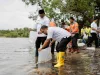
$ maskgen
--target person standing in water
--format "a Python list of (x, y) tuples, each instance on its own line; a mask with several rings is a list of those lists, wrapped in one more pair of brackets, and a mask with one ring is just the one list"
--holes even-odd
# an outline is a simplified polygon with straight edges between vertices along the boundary
[(45, 13), (43, 9), (42, 10), (39, 10), (38, 14), (39, 12), (39, 17), (37, 19), (37, 26), (36, 24), (37, 30), (37, 38), (35, 44), (36, 50), (35, 55), (36, 59), (35, 60), (37, 64), (38, 61), (38, 50), (40, 46), (40, 45), (44, 43), (47, 37), (48, 36), (40, 32), (40, 29), (43, 25), (48, 26), (49, 26), (50, 22), (49, 18), (45, 16)]
[(50, 43), (51, 39), (54, 39), (51, 41), (57, 41), (58, 43), (56, 47), (57, 53), (58, 54), (57, 63), (57, 64), (53, 66), (55, 67), (59, 67), (64, 66), (64, 58), (65, 54), (66, 46), (71, 40), (71, 36), (70, 32), (69, 32), (62, 28), (58, 27), (49, 27), (49, 28), (46, 26), (42, 26), (41, 28), (41, 32), (45, 34), (47, 34), (47, 38), (43, 45), (43, 46), (38, 49), (40, 51), (43, 49)]

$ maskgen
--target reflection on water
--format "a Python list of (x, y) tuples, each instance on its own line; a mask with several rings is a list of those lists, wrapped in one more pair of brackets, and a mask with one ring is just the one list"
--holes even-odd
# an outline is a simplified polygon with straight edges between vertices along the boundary
[(83, 51), (79, 54), (73, 54), (67, 53), (65, 57), (65, 66), (60, 68), (57, 68), (59, 69), (53, 67), (54, 64), (50, 61), (46, 63), (44, 63), (38, 64), (38, 68), (34, 63), (34, 47), (33, 49), (32, 44), (30, 44), (27, 38), (18, 38), (14, 39), (10, 38), (0, 38), (0, 75), (100, 75), (100, 49), (92, 50), (85, 50)]
[(14, 39), (10, 38), (0, 38), (0, 75), (27, 75), (26, 71), (29, 69), (30, 69), (34, 66), (31, 65), (33, 65), (32, 60), (33, 62), (32, 58), (33, 59), (29, 53), (29, 49), (30, 43), (29, 45), (28, 39), (18, 38)]

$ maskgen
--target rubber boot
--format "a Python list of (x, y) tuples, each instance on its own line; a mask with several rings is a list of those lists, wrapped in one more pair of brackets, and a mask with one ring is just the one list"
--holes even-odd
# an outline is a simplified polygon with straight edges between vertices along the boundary
[(59, 59), (57, 64), (53, 66), (56, 67), (58, 67), (56, 68), (63, 66), (64, 64), (64, 58), (65, 52), (59, 52)]

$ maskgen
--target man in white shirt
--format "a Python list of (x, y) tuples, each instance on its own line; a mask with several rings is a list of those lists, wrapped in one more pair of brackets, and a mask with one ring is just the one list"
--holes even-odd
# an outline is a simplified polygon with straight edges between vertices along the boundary
[(37, 30), (37, 37), (35, 45), (36, 45), (36, 54), (35, 52), (36, 60), (36, 64), (38, 61), (38, 49), (39, 49), (41, 44), (43, 44), (47, 37), (48, 36), (40, 32), (40, 30), (41, 26), (46, 25), (44, 26), (49, 26), (50, 21), (48, 17), (45, 16), (45, 14), (44, 10), (39, 10), (39, 16), (37, 20), (37, 26), (36, 24)]
[(99, 18), (95, 17), (93, 22), (91, 24), (91, 36), (92, 36), (90, 40), (87, 44), (88, 47), (89, 45), (89, 44), (93, 43), (94, 40), (95, 42), (95, 46), (97, 49), (99, 45), (98, 44), (98, 37), (97, 33), (100, 33), (100, 32), (97, 28), (97, 23), (96, 23), (98, 19)]
[(50, 42), (51, 38), (52, 39), (54, 40), (51, 42), (57, 41), (58, 43), (56, 47), (57, 53), (58, 51), (58, 55), (57, 64), (53, 67), (60, 67), (64, 65), (64, 56), (67, 44), (71, 41), (71, 34), (67, 31), (62, 28), (56, 27), (49, 27), (49, 28), (46, 26), (42, 26), (41, 28), (41, 32), (45, 34), (47, 34), (47, 38), (42, 47), (38, 49), (40, 50), (38, 51), (40, 51), (46, 47)]

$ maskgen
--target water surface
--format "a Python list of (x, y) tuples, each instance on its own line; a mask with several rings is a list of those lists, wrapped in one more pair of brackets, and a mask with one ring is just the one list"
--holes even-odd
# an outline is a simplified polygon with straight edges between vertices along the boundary
[(49, 61), (49, 62), (36, 65), (35, 66), (34, 60), (35, 62), (34, 57), (34, 49), (35, 51), (33, 44), (29, 43), (29, 39), (27, 38), (0, 38), (0, 75), (100, 75), (100, 49), (97, 49), (81, 50), (81, 53), (79, 54), (73, 53), (75, 54), (67, 53), (66, 52), (65, 59), (65, 66), (60, 68), (54, 68), (54, 63), (52, 63), (56, 60)]

